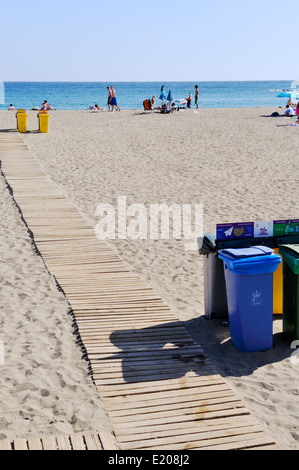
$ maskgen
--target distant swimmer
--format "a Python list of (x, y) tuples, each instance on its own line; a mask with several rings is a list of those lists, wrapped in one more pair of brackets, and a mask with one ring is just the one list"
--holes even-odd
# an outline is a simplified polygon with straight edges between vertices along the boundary
[(15, 110), (14, 106), (11, 104), (10, 103), (8, 110)]

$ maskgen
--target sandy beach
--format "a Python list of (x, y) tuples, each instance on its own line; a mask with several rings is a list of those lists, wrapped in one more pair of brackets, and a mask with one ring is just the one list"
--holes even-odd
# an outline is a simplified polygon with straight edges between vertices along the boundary
[[(193, 109), (168, 115), (157, 113), (145, 113), (141, 110), (115, 112), (67, 111), (51, 111), (48, 134), (29, 132), (22, 139), (47, 175), (56, 182), (90, 225), (95, 228), (98, 221), (95, 211), (98, 205), (105, 203), (117, 207), (118, 196), (125, 196), (128, 204), (141, 204), (148, 208), (150, 204), (203, 204), (203, 231), (215, 233), (216, 223), (299, 218), (297, 203), (299, 196), (297, 178), (298, 164), (295, 160), (299, 127), (286, 124), (296, 121), (284, 117), (270, 118), (271, 112), (284, 110), (272, 107), (243, 109)], [(10, 346), (5, 348), (5, 364), (0, 366), (0, 438), (8, 438), (112, 429), (88, 372), (88, 368), (76, 339), (67, 300), (59, 290), (37, 254), (24, 222), (1, 175), (0, 182), (1, 201), (0, 208), (2, 222), (0, 232), (1, 339)], [(299, 449), (299, 392), (296, 384), (299, 376), (299, 364), (292, 363), (290, 346), (283, 336), (281, 315), (275, 315), (273, 323), (274, 345), (272, 350), (260, 353), (241, 353), (230, 341), (229, 329), (221, 319), (208, 321), (204, 317), (204, 300), (203, 259), (196, 250), (186, 250), (184, 240), (170, 238), (166, 240), (122, 240), (117, 238), (106, 241), (131, 269), (149, 282), (155, 290), (170, 306), (217, 367), (219, 372), (243, 400), (249, 410), (275, 440), (281, 449)], [(15, 112), (0, 111), (0, 129), (16, 129)], [(34, 131), (38, 127), (36, 111), (28, 111), (28, 130)]]

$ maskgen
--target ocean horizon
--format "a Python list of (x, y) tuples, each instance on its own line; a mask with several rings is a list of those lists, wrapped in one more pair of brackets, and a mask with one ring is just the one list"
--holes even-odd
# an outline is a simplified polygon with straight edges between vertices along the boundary
[(286, 99), (276, 97), (280, 91), (289, 89), (292, 80), (285, 81), (213, 81), (197, 82), (193, 81), (159, 82), (64, 82), (4, 82), (4, 93), (0, 105), (0, 110), (6, 110), (11, 103), (16, 108), (32, 109), (34, 107), (40, 107), (45, 98), (56, 110), (84, 110), (95, 104), (107, 109), (107, 86), (113, 85), (116, 91), (117, 102), (122, 109), (143, 109), (143, 100), (151, 98), (154, 93), (158, 103), (162, 84), (167, 95), (170, 89), (174, 100), (185, 98), (192, 92), (192, 100), (191, 107), (195, 108), (194, 99), (195, 83), (199, 89), (199, 108), (205, 108), (272, 107), (285, 106)]

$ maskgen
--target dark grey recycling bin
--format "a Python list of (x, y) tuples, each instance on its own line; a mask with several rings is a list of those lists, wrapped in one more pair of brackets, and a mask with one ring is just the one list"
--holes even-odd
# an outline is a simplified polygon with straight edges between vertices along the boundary
[(223, 261), (218, 256), (216, 246), (216, 237), (212, 234), (204, 234), (204, 236), (197, 239), (200, 254), (204, 256), (204, 302), (205, 318), (209, 319), (218, 318), (227, 318), (228, 316), (227, 297)]

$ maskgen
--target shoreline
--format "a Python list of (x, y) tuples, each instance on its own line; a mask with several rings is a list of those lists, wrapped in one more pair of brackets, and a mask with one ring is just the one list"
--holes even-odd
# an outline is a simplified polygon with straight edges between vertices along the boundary
[[(274, 106), (266, 106), (244, 107), (221, 107), (207, 108), (199, 107), (198, 109), (193, 106), (190, 109), (186, 108), (182, 109), (189, 112), (200, 110), (206, 111), (225, 110), (235, 110), (240, 109), (238, 110), (259, 109), (284, 109), (286, 106), (278, 106), (272, 105)], [(87, 108), (77, 109), (60, 109), (48, 110), (49, 114), (56, 112), (84, 112), (84, 111), (92, 113), (92, 112), (96, 113), (101, 114), (101, 112), (109, 112), (104, 106), (102, 110), (91, 110)], [(142, 106), (138, 108), (131, 108), (129, 109), (121, 107), (121, 111), (128, 112), (141, 111), (143, 112), (144, 110)], [(16, 105), (14, 110), (9, 111), (8, 109), (0, 109), (0, 113), (11, 112), (9, 113), (17, 112), (18, 107)], [(37, 112), (38, 110), (27, 108), (25, 108), (27, 113), (28, 111), (33, 112)], [(146, 113), (150, 113), (150, 111), (144, 111)], [(156, 111), (160, 108), (156, 108), (154, 110)]]

